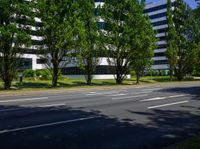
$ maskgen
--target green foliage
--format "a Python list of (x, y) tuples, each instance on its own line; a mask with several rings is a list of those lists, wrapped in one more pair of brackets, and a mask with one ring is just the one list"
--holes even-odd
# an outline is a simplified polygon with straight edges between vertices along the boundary
[(166, 70), (150, 70), (148, 71), (147, 71), (145, 75), (148, 76), (168, 76), (168, 71)]
[(80, 18), (82, 25), (80, 37), (81, 38), (80, 45), (77, 51), (76, 51), (79, 68), (83, 70), (87, 84), (90, 85), (92, 80), (92, 75), (94, 74), (96, 67), (100, 60), (100, 53), (104, 52), (102, 50), (102, 48), (100, 38), (98, 31), (97, 21), (98, 21), (96, 17), (94, 12), (95, 6), (95, 4), (93, 0), (86, 0), (88, 1), (83, 0), (79, 0), (79, 7), (78, 11), (79, 11)]
[(40, 69), (42, 70), (36, 70), (35, 75), (36, 73), (37, 78), (41, 79), (42, 80), (49, 80), (53, 77), (51, 77), (51, 72), (50, 74), (49, 70), (45, 69)]
[(153, 50), (155, 47), (155, 35), (149, 19), (143, 15), (143, 4), (141, 4), (136, 0), (127, 0), (123, 1), (119, 0), (106, 0), (104, 5), (102, 9), (102, 17), (104, 21), (105, 19), (106, 25), (106, 31), (103, 32), (104, 38), (105, 46), (109, 52), (109, 58), (108, 60), (109, 64), (115, 66), (116, 70), (116, 83), (121, 84), (126, 77), (127, 73), (129, 72), (130, 66), (138, 73), (139, 67), (141, 73), (149, 63), (151, 58), (153, 55)]
[(178, 52), (177, 47), (178, 49), (176, 42), (177, 34), (173, 20), (173, 16), (171, 0), (168, 0), (167, 16), (168, 28), (168, 32), (166, 33), (167, 41), (167, 47), (166, 56), (167, 56), (170, 69), (170, 79), (172, 80), (173, 73), (176, 67), (178, 59), (177, 60)]
[(102, 19), (106, 22), (106, 31), (103, 30), (102, 33), (104, 35), (105, 39), (104, 38), (105, 47), (108, 51), (108, 60), (109, 64), (115, 66), (116, 78), (116, 82), (117, 84), (121, 84), (124, 80), (125, 79), (128, 72), (128, 66), (129, 58), (127, 54), (129, 52), (128, 35), (129, 28), (126, 25), (127, 21), (127, 17), (125, 17), (125, 13), (129, 14), (129, 10), (126, 9), (128, 5), (127, 1), (115, 0), (105, 0), (105, 4), (104, 5), (102, 9), (101, 7), (101, 15)]
[(35, 77), (36, 74), (34, 70), (30, 69), (28, 69), (23, 72), (23, 76), (27, 78), (31, 77)]
[(138, 6), (138, 14), (134, 14), (135, 9), (133, 7), (131, 11), (132, 12), (132, 16), (128, 18), (128, 23), (130, 26), (130, 30), (131, 28), (129, 35), (131, 40), (129, 41), (131, 50), (129, 54), (130, 54), (130, 67), (135, 70), (137, 79), (137, 83), (139, 83), (139, 79), (142, 75), (145, 69), (149, 69), (151, 67), (153, 54), (156, 47), (156, 39), (154, 31), (150, 21), (149, 18), (143, 15), (142, 16), (143, 8), (141, 5), (139, 8)]
[(194, 69), (195, 65), (196, 58), (195, 45), (196, 45), (195, 40), (196, 33), (195, 30), (196, 27), (195, 22), (192, 11), (186, 4), (183, 0), (179, 0), (175, 1), (175, 7), (174, 11), (172, 11), (171, 6), (171, 2), (172, 1), (168, 0), (168, 15), (167, 17), (169, 29), (167, 33), (167, 49), (166, 56), (167, 56), (170, 67), (170, 75), (172, 79), (172, 75), (174, 71), (175, 75), (179, 81), (183, 80), (184, 77), (189, 74), (190, 75)]
[(133, 70), (131, 71), (130, 72), (131, 77), (134, 77), (136, 74), (137, 73)]
[(42, 21), (43, 25), (41, 29), (41, 35), (43, 35), (45, 39), (43, 40), (47, 41), (44, 47), (42, 47), (39, 49), (46, 51), (43, 58), (47, 59), (47, 63), (49, 70), (52, 70), (52, 85), (53, 87), (57, 86), (58, 77), (59, 71), (59, 69), (63, 67), (70, 62), (70, 53), (72, 53), (72, 49), (74, 49), (77, 41), (78, 41), (77, 36), (79, 32), (80, 22), (78, 19), (77, 12), (78, 7), (77, 2), (78, 1), (70, 0), (41, 0), (36, 3), (37, 10), (38, 9), (39, 10), (39, 14)]
[(44, 80), (49, 80), (53, 77), (51, 77), (51, 73), (46, 69), (42, 70), (37, 70), (36, 74), (39, 75), (39, 79)]
[[(20, 19), (26, 19), (31, 21), (33, 19), (31, 11), (32, 10), (31, 5), (32, 7), (31, 2), (27, 3), (23, 1), (19, 0), (0, 0), (0, 47), (1, 51), (0, 68), (0, 76), (1, 78), (4, 82), (4, 89), (10, 89), (11, 85), (11, 83), (16, 73), (17, 67), (18, 69), (17, 61), (22, 51), (20, 47), (23, 45), (24, 46), (29, 46), (31, 42), (31, 38), (26, 32), (24, 29), (28, 29), (30, 28), (21, 25), (17, 27), (17, 24)], [(29, 18), (25, 17), (29, 15)]]
[(196, 9), (195, 9), (193, 13), (194, 13), (195, 23), (194, 22), (195, 26), (194, 30), (196, 34), (194, 35), (196, 35), (195, 38), (195, 42), (196, 44), (194, 48), (196, 53), (195, 52), (196, 57), (195, 70), (195, 72), (199, 72), (200, 64), (200, 3)]
[[(54, 70), (49, 71), (48, 69), (40, 69), (39, 71), (39, 69), (35, 71), (35, 73), (36, 77), (42, 80), (51, 80), (52, 78), (52, 71)], [(58, 76), (58, 80), (63, 80), (64, 78), (62, 75), (62, 73), (60, 69), (59, 68)]]

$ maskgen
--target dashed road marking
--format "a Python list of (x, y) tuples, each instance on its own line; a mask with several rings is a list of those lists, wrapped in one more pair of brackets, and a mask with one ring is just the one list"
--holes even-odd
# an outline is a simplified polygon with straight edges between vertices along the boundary
[(147, 94), (144, 94), (142, 95), (129, 96), (121, 97), (112, 98), (112, 100), (117, 100), (128, 99), (138, 97), (144, 97), (149, 95)]
[(147, 99), (139, 100), (142, 102), (154, 101), (159, 100), (167, 99), (174, 98), (188, 96), (186, 94), (182, 94), (180, 95), (176, 95), (163, 97), (158, 97)]
[(149, 109), (153, 109), (163, 107), (175, 105), (187, 103), (190, 101), (187, 100), (185, 101), (177, 102), (165, 104), (159, 105), (148, 107), (146, 108)]

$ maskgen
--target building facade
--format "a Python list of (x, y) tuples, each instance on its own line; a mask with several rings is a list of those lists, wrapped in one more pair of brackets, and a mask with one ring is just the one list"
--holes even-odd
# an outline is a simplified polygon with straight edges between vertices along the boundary
[[(169, 68), (168, 61), (165, 55), (165, 53), (167, 49), (166, 33), (168, 28), (167, 17), (167, 0), (160, 0), (159, 2), (153, 3), (147, 3), (145, 7), (144, 13), (149, 16), (150, 19), (152, 23), (153, 27), (154, 30), (158, 39), (157, 45), (157, 49), (154, 50), (153, 64), (152, 67), (155, 70), (168, 70)], [(172, 2), (172, 8), (174, 5), (174, 1), (176, 0), (171, 0)]]

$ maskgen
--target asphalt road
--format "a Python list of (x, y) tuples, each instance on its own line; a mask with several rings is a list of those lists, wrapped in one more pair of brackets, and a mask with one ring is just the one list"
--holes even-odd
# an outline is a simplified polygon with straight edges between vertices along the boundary
[(94, 90), (79, 91), (71, 93), (47, 93), (39, 95), (22, 96), (0, 97), (0, 148), (3, 149), (87, 149), (159, 149), (164, 147), (181, 141), (194, 135), (199, 134), (200, 130), (200, 83), (181, 84), (177, 84), (155, 87), (145, 86), (136, 88), (129, 87), (125, 87), (117, 89), (101, 90)]

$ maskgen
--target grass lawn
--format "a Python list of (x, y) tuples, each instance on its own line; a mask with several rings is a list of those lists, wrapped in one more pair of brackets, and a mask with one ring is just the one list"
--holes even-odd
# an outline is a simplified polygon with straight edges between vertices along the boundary
[(192, 138), (185, 141), (179, 144), (174, 145), (166, 148), (164, 149), (200, 149), (200, 136), (198, 136), (193, 138)]
[[(92, 85), (89, 86), (86, 84), (84, 79), (73, 79), (63, 78), (63, 79), (58, 81), (58, 88), (72, 88), (85, 87), (104, 86), (111, 86), (116, 85), (115, 81), (114, 79), (110, 80), (94, 80), (92, 81)], [(27, 78), (23, 80), (23, 83), (19, 83), (19, 81), (13, 81), (12, 86), (15, 90), (36, 90), (47, 89), (51, 88), (51, 80), (40, 80), (32, 78)], [(153, 83), (162, 82), (169, 82), (169, 77), (167, 76), (157, 76), (155, 77), (147, 76), (141, 78), (141, 84)], [(123, 85), (131, 85), (136, 84), (136, 78), (134, 77), (130, 78), (132, 79), (128, 79), (123, 82)], [(200, 81), (200, 78), (193, 78), (192, 79), (188, 79), (185, 81)], [(3, 84), (4, 83), (0, 82), (0, 91), (3, 91)], [(174, 81), (176, 81), (175, 79)]]

